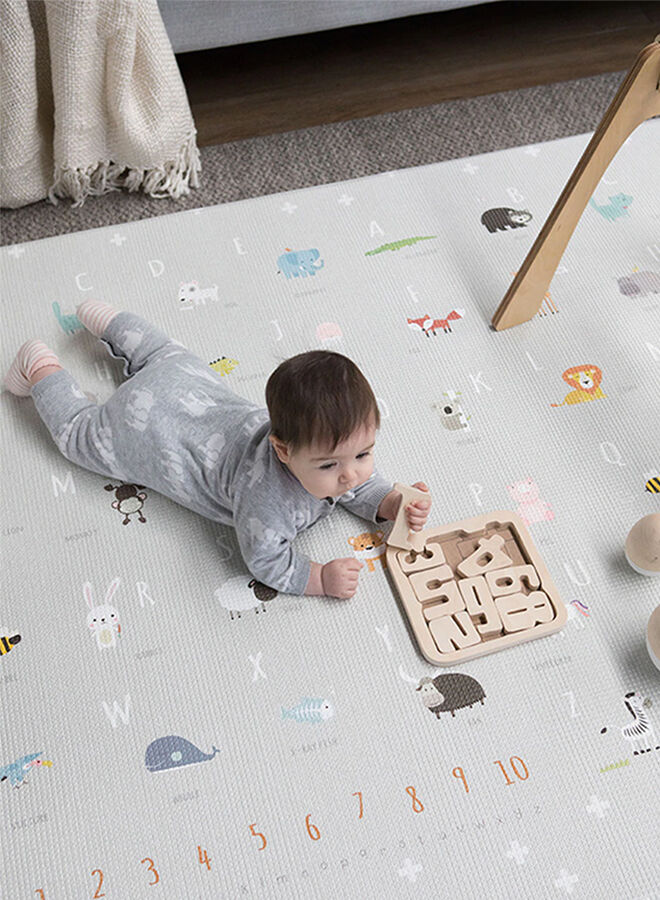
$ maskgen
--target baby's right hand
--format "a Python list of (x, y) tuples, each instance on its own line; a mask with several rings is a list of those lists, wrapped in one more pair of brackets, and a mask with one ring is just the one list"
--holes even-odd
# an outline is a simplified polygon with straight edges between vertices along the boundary
[(334, 559), (322, 567), (321, 578), (324, 591), (327, 595), (343, 599), (349, 599), (354, 595), (357, 589), (359, 573), (364, 564), (353, 557)]

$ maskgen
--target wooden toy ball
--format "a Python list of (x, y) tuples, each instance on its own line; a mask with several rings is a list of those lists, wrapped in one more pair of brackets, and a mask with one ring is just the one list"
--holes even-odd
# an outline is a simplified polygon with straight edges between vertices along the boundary
[(650, 658), (658, 669), (660, 669), (660, 606), (658, 606), (651, 615), (648, 622), (646, 640), (647, 648)]
[(631, 529), (625, 543), (625, 555), (628, 562), (634, 570), (643, 575), (652, 576), (660, 576), (660, 513), (654, 513), (641, 518)]

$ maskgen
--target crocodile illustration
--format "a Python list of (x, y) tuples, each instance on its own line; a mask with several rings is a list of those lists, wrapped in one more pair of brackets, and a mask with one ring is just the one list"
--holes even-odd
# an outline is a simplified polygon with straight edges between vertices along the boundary
[(382, 245), (375, 249), (365, 253), (366, 256), (375, 255), (387, 251), (394, 251), (400, 249), (405, 246), (413, 245), (419, 241), (434, 239), (438, 236), (420, 236)]

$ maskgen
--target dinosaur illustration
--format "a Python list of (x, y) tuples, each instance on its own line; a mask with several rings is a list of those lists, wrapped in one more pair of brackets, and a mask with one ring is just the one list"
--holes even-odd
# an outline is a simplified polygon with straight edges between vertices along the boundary
[(58, 302), (52, 302), (52, 308), (58, 321), (65, 333), (72, 334), (76, 331), (82, 329), (83, 325), (75, 314), (62, 314), (60, 306)]
[(633, 198), (620, 192), (620, 194), (608, 197), (610, 203), (602, 205), (597, 204), (593, 197), (589, 199), (589, 205), (596, 210), (608, 221), (614, 221), (620, 217), (629, 216), (628, 208), (633, 201)]

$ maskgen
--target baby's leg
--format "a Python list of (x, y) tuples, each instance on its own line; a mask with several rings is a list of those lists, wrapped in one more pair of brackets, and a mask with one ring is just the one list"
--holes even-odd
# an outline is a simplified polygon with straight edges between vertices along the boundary
[(106, 421), (107, 416), (103, 407), (91, 402), (83, 393), (69, 372), (63, 368), (33, 383), (31, 392), (37, 411), (47, 427), (60, 451), (67, 459), (91, 471), (123, 480), (123, 474), (115, 457), (111, 430)]
[(188, 352), (181, 344), (169, 338), (164, 332), (138, 316), (128, 312), (120, 312), (105, 304), (90, 300), (83, 303), (77, 308), (76, 313), (82, 324), (103, 342), (113, 357), (124, 360), (124, 371), (126, 375), (133, 375), (149, 363), (161, 360), (171, 355), (176, 355)]

